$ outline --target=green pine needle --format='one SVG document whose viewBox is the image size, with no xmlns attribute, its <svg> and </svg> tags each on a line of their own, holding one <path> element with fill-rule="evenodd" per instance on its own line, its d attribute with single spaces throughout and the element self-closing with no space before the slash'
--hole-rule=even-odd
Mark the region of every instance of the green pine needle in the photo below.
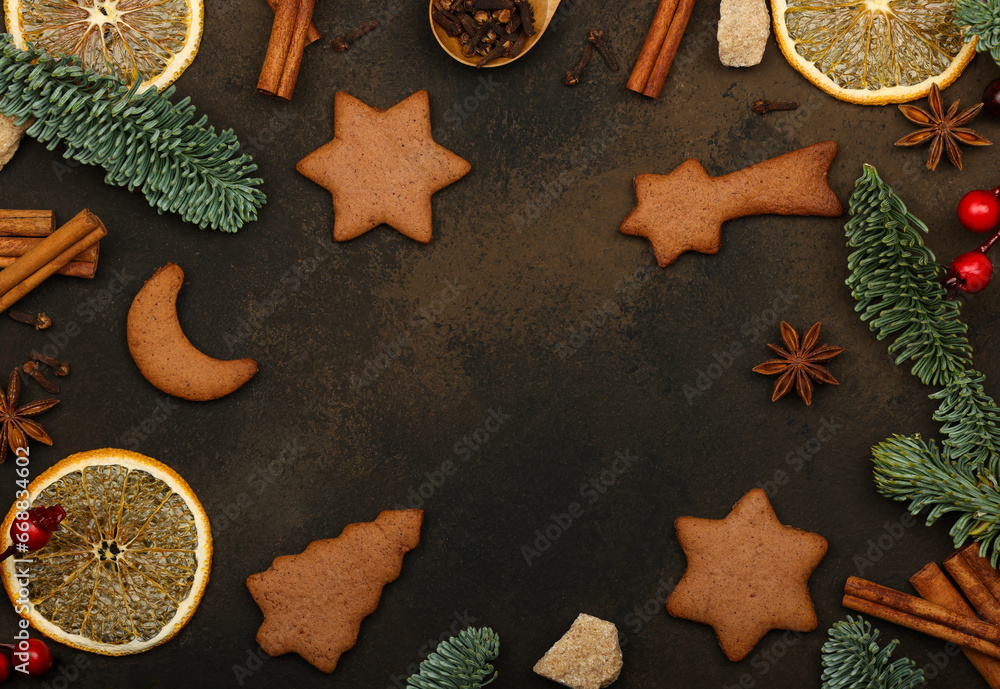
<svg viewBox="0 0 1000 689">
<path fill-rule="evenodd" d="M 469 628 L 460 632 L 457 637 L 452 637 L 439 644 L 435 652 L 430 654 L 420 665 L 420 672 L 408 678 L 406 686 L 418 689 L 479 689 L 493 682 L 499 676 L 489 661 L 496 659 L 499 653 L 499 636 L 490 628 Z"/>
<path fill-rule="evenodd" d="M 958 27 L 965 30 L 965 39 L 967 43 L 974 36 L 978 36 L 976 51 L 981 52 L 988 51 L 996 63 L 1000 65 L 1000 0 L 954 0 L 955 15 L 954 22 Z"/>
<path fill-rule="evenodd" d="M 872 448 L 876 488 L 885 496 L 898 501 L 910 501 L 908 508 L 910 513 L 917 514 L 926 508 L 930 508 L 925 524 L 930 525 L 946 514 L 958 515 L 950 531 L 955 547 L 960 548 L 970 537 L 980 541 L 980 552 L 983 557 L 989 557 L 994 568 L 1000 559 L 1000 493 L 993 475 L 983 473 L 977 465 L 962 461 L 951 461 L 943 457 L 934 441 L 926 442 L 918 435 L 907 437 L 895 435 Z"/>
<path fill-rule="evenodd" d="M 877 643 L 880 631 L 872 629 L 870 624 L 860 616 L 856 619 L 848 616 L 846 620 L 838 621 L 829 631 L 829 639 L 822 648 L 822 689 L 910 689 L 924 682 L 923 673 L 912 660 L 904 657 L 890 663 L 890 656 L 900 641 L 894 640 L 880 649 Z"/>
<path fill-rule="evenodd" d="M 857 181 L 849 205 L 852 217 L 845 227 L 849 247 L 856 249 L 849 257 L 850 277 L 846 280 L 857 302 L 856 308 L 880 340 L 892 336 L 896 337 L 888 350 L 896 356 L 896 364 L 912 361 L 912 372 L 926 384 L 943 385 L 960 375 L 971 363 L 971 347 L 966 336 L 966 326 L 959 319 L 959 303 L 948 299 L 940 278 L 944 271 L 924 244 L 920 233 L 927 233 L 927 227 L 907 210 L 905 205 L 879 177 L 874 167 L 865 164 L 863 175 Z"/>
<path fill-rule="evenodd" d="M 982 386 L 985 376 L 977 371 L 969 369 L 954 379 L 942 390 L 929 396 L 933 399 L 938 399 L 942 402 L 932 418 L 943 424 L 941 430 L 949 438 L 943 442 L 943 453 L 950 461 L 960 461 L 985 467 L 995 476 L 1000 470 L 1000 429 L 996 426 L 1000 418 L 1000 410 L 990 396 L 986 394 Z"/>
<path fill-rule="evenodd" d="M 118 78 L 97 74 L 77 64 L 76 60 L 67 56 L 54 57 L 32 48 L 24 52 L 12 44 L 10 35 L 0 33 L 0 112 L 20 124 L 36 118 L 26 133 L 51 148 L 65 144 L 64 158 L 103 167 L 107 172 L 105 183 L 140 190 L 154 209 L 178 213 L 187 222 L 232 233 L 257 217 L 257 211 L 267 199 L 257 187 L 263 180 L 247 176 L 257 169 L 248 155 L 239 155 L 240 144 L 231 129 L 216 133 L 213 127 L 206 127 L 206 116 L 193 123 L 195 109 L 187 98 L 172 104 L 173 86 L 160 95 L 154 88 L 138 94 L 139 81 L 130 88 Z"/>
</svg>

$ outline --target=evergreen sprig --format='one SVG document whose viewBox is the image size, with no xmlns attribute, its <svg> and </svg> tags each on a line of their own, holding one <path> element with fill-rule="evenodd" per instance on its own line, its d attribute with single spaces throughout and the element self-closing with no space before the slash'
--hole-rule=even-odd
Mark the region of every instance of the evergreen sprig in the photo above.
<svg viewBox="0 0 1000 689">
<path fill-rule="evenodd" d="M 980 553 L 996 566 L 1000 557 L 1000 492 L 993 475 L 981 471 L 979 465 L 965 461 L 952 461 L 942 456 L 935 441 L 926 442 L 918 435 L 908 437 L 895 435 L 872 448 L 876 487 L 883 495 L 897 501 L 910 501 L 908 509 L 914 516 L 926 508 L 931 508 L 926 518 L 926 524 L 930 525 L 947 514 L 957 515 L 957 519 L 950 532 L 956 548 L 961 547 L 970 537 L 980 541 Z"/>
<path fill-rule="evenodd" d="M 499 653 L 499 636 L 490 628 L 469 628 L 461 631 L 458 635 L 440 643 L 435 652 L 431 653 L 420 665 L 420 672 L 407 678 L 407 686 L 419 689 L 479 689 L 493 682 L 499 676 L 489 661 L 495 660 Z"/>
<path fill-rule="evenodd" d="M 988 51 L 995 62 L 1000 65 L 1000 0 L 954 0 L 955 15 L 954 20 L 956 25 L 964 30 L 966 42 L 970 40 L 975 36 L 979 38 L 975 49 L 979 52 Z"/>
<path fill-rule="evenodd" d="M 139 80 L 130 89 L 122 80 L 88 70 L 68 56 L 54 57 L 36 49 L 21 50 L 12 44 L 10 35 L 0 33 L 0 112 L 20 124 L 35 118 L 27 133 L 51 149 L 65 143 L 64 157 L 83 163 L 102 166 L 107 172 L 105 183 L 141 190 L 154 209 L 179 213 L 183 219 L 203 227 L 233 232 L 257 217 L 257 212 L 266 199 L 258 187 L 262 180 L 248 176 L 257 169 L 248 155 L 239 155 L 240 144 L 231 129 L 216 133 L 204 116 L 192 123 L 195 111 L 188 98 L 172 104 L 173 86 L 161 94 L 151 88 L 138 94 Z"/>
<path fill-rule="evenodd" d="M 880 178 L 874 167 L 866 164 L 849 202 L 851 218 L 845 227 L 849 247 L 856 249 L 849 256 L 850 277 L 846 281 L 857 301 L 856 308 L 880 340 L 896 336 L 888 351 L 896 355 L 896 364 L 913 360 L 912 371 L 925 384 L 943 385 L 960 375 L 971 363 L 971 347 L 966 336 L 966 325 L 959 320 L 959 304 L 949 299 L 940 278 L 944 271 L 920 235 L 927 232 L 927 227 L 907 210 L 905 205 Z"/>
<path fill-rule="evenodd" d="M 1000 428 L 996 425 L 1000 419 L 1000 409 L 982 387 L 985 376 L 977 371 L 969 369 L 955 378 L 943 389 L 929 396 L 942 401 L 933 416 L 934 420 L 943 424 L 940 430 L 949 437 L 943 443 L 943 452 L 946 458 L 952 461 L 960 461 L 984 467 L 993 475 L 997 475 L 1000 465 Z"/>
<path fill-rule="evenodd" d="M 923 673 L 911 659 L 903 658 L 890 662 L 890 657 L 900 641 L 894 639 L 881 650 L 877 642 L 880 633 L 861 617 L 855 619 L 849 616 L 846 620 L 838 621 L 829 631 L 829 640 L 822 646 L 822 689 L 910 689 L 924 682 Z"/>
</svg>

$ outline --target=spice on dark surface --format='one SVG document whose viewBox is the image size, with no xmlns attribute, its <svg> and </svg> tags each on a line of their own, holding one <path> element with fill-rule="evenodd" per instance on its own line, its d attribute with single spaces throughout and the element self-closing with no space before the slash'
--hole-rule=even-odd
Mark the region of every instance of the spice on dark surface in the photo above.
<svg viewBox="0 0 1000 689">
<path fill-rule="evenodd" d="M 53 441 L 40 424 L 29 418 L 37 416 L 50 409 L 59 402 L 55 399 L 38 400 L 18 407 L 21 390 L 21 381 L 17 368 L 11 371 L 6 394 L 0 389 L 0 463 L 4 462 L 9 450 L 16 454 L 18 448 L 28 448 L 28 437 L 51 446 Z"/>
<path fill-rule="evenodd" d="M 753 106 L 753 110 L 759 114 L 765 114 L 772 111 L 783 111 L 794 110 L 799 107 L 797 102 L 791 101 L 772 101 L 765 99 L 758 99 Z"/>
<path fill-rule="evenodd" d="M 55 359 L 39 352 L 32 350 L 29 355 L 29 359 L 49 366 L 57 376 L 63 377 L 69 375 L 69 367 L 68 363 Z"/>
<path fill-rule="evenodd" d="M 614 72 L 619 70 L 619 66 L 610 48 L 607 44 L 604 37 L 603 31 L 597 30 L 588 31 L 587 40 L 594 45 L 595 49 L 600 53 L 605 63 L 610 70 Z"/>
<path fill-rule="evenodd" d="M 532 28 L 533 10 L 529 2 L 520 4 L 515 0 L 436 0 L 432 17 L 434 22 L 450 36 L 459 40 L 462 55 L 468 59 L 479 57 L 476 67 L 482 67 L 499 58 L 514 58 L 523 50 L 528 37 L 534 33 Z"/>
<path fill-rule="evenodd" d="M 37 330 L 44 330 L 52 325 L 51 318 L 44 313 L 40 313 L 33 315 L 14 309 L 10 309 L 7 314 L 14 320 L 21 323 L 33 326 Z"/>
<path fill-rule="evenodd" d="M 23 371 L 37 383 L 41 387 L 47 392 L 51 394 L 58 394 L 60 390 L 59 386 L 45 377 L 37 361 L 29 361 L 24 363 L 22 367 Z"/>
<path fill-rule="evenodd" d="M 981 146 L 991 145 L 990 141 L 968 128 L 968 124 L 975 118 L 983 107 L 983 102 L 958 113 L 958 100 L 945 111 L 938 85 L 933 82 L 928 98 L 930 112 L 909 104 L 902 104 L 898 106 L 906 118 L 923 127 L 895 142 L 896 146 L 915 146 L 931 141 L 926 167 L 930 170 L 935 170 L 944 152 L 952 164 L 960 170 L 963 166 L 962 157 L 958 144 Z"/>
<path fill-rule="evenodd" d="M 589 63 L 593 55 L 594 45 L 589 42 L 585 44 L 584 50 L 579 62 L 566 74 L 565 83 L 568 87 L 575 85 L 579 82 L 586 67 Z"/>
<path fill-rule="evenodd" d="M 781 335 L 785 347 L 771 344 L 766 345 L 781 358 L 767 360 L 752 369 L 756 373 L 779 376 L 774 386 L 772 401 L 778 400 L 793 389 L 807 404 L 811 404 L 814 382 L 840 385 L 825 366 L 827 362 L 845 351 L 843 348 L 818 343 L 821 326 L 819 322 L 812 326 L 800 341 L 797 331 L 782 320 L 781 327 Z"/>
<path fill-rule="evenodd" d="M 366 34 L 372 31 L 379 26 L 378 20 L 370 20 L 365 22 L 355 29 L 344 36 L 334 38 L 332 44 L 333 49 L 339 52 L 346 51 L 353 43 Z"/>
</svg>

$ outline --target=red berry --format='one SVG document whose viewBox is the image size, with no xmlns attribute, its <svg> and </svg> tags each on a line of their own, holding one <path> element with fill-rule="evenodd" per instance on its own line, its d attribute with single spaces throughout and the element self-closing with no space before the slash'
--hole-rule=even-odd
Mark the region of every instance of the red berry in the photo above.
<svg viewBox="0 0 1000 689">
<path fill-rule="evenodd" d="M 65 511 L 58 505 L 46 508 L 42 506 L 28 510 L 25 518 L 17 518 L 11 526 L 10 535 L 15 545 L 24 544 L 29 552 L 38 550 L 46 545 L 51 537 L 51 532 L 59 528 L 59 523 L 65 516 Z"/>
<path fill-rule="evenodd" d="M 959 221 L 965 229 L 978 233 L 990 231 L 1000 223 L 1000 200 L 994 192 L 987 190 L 973 190 L 964 195 L 958 205 L 957 212 Z"/>
<path fill-rule="evenodd" d="M 15 545 L 23 543 L 27 546 L 27 551 L 35 551 L 45 546 L 51 537 L 51 532 L 47 531 L 38 527 L 29 519 L 16 519 L 12 525 L 10 535 Z"/>
<path fill-rule="evenodd" d="M 10 659 L 5 653 L 0 653 L 0 683 L 5 682 L 10 676 L 12 667 Z"/>
<path fill-rule="evenodd" d="M 1000 117 L 1000 78 L 991 82 L 984 91 L 982 99 L 987 113 L 995 117 Z"/>
<path fill-rule="evenodd" d="M 54 659 L 47 645 L 39 639 L 35 638 L 15 642 L 12 654 L 15 665 L 19 667 L 26 665 L 27 675 L 36 677 L 46 674 L 54 665 Z"/>
<path fill-rule="evenodd" d="M 951 265 L 951 271 L 957 279 L 957 287 L 967 293 L 978 293 L 990 283 L 993 265 L 990 259 L 980 251 L 973 251 L 961 255 L 954 260 Z"/>
</svg>

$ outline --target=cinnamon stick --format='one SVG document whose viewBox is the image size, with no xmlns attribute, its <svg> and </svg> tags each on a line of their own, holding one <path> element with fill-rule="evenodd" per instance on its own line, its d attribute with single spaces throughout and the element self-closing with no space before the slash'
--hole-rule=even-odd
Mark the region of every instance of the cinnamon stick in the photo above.
<svg viewBox="0 0 1000 689">
<path fill-rule="evenodd" d="M 979 544 L 973 543 L 959 551 L 965 559 L 969 566 L 976 574 L 995 599 L 1000 600 L 1000 573 L 991 565 L 989 560 L 979 555 Z"/>
<path fill-rule="evenodd" d="M 56 224 L 54 212 L 50 210 L 0 210 L 0 236 L 35 237 L 44 237 L 52 233 L 56 228 Z"/>
<path fill-rule="evenodd" d="M 0 236 L 0 257 L 21 257 L 44 240 L 40 237 L 24 237 L 16 236 L 4 237 Z M 99 254 L 99 245 L 95 245 L 84 252 L 79 256 L 75 257 L 73 261 L 92 263 L 97 261 Z"/>
<path fill-rule="evenodd" d="M 643 92 L 648 97 L 655 98 L 659 96 L 685 31 L 694 6 L 694 0 L 680 0 L 679 4 L 671 22 L 668 32 Z"/>
<path fill-rule="evenodd" d="M 975 612 L 936 563 L 930 563 L 910 578 L 911 584 L 923 598 L 947 608 L 959 614 L 971 617 L 975 616 Z M 1000 689 L 1000 661 L 987 655 L 965 648 L 963 652 L 987 683 L 991 689 Z"/>
<path fill-rule="evenodd" d="M 283 0 L 276 11 L 264 63 L 257 86 L 258 90 L 269 95 L 276 96 L 294 34 L 296 19 L 299 10 L 300 0 Z"/>
<path fill-rule="evenodd" d="M 678 4 L 678 0 L 661 0 L 648 33 L 627 84 L 627 88 L 640 93 L 644 91 L 666 37 Z"/>
<path fill-rule="evenodd" d="M 6 310 L 47 278 L 72 261 L 74 257 L 94 244 L 107 235 L 107 230 L 96 215 L 85 209 L 27 253 L 19 258 L 10 266 L 0 271 L 0 311 Z"/>
<path fill-rule="evenodd" d="M 86 279 L 92 279 L 96 276 L 97 262 L 87 262 L 71 261 L 56 271 L 56 274 L 71 277 Z M 0 256 L 0 269 L 6 268 L 14 263 L 19 257 L 7 256 Z"/>
<path fill-rule="evenodd" d="M 301 65 L 305 47 L 307 43 L 307 35 L 315 5 L 315 0 L 299 0 L 299 7 L 294 26 L 293 36 L 276 95 L 283 100 L 291 100 Z M 291 0 L 282 0 L 286 2 Z"/>
<path fill-rule="evenodd" d="M 964 555 L 966 551 L 958 551 L 945 561 L 944 565 L 982 618 L 995 624 L 1000 623 L 1000 602 L 993 595 L 970 564 Z M 977 552 L 974 556 L 979 557 Z"/>
<path fill-rule="evenodd" d="M 306 46 L 320 39 L 321 35 L 318 31 L 313 23 L 310 23 L 307 34 L 307 41 Z M 276 12 L 283 0 L 266 0 L 272 11 Z"/>
<path fill-rule="evenodd" d="M 844 607 L 924 633 L 936 638 L 978 651 L 995 658 L 1000 658 L 1000 629 L 977 618 L 965 617 L 937 604 L 855 577 L 850 577 L 845 587 Z"/>
</svg>

